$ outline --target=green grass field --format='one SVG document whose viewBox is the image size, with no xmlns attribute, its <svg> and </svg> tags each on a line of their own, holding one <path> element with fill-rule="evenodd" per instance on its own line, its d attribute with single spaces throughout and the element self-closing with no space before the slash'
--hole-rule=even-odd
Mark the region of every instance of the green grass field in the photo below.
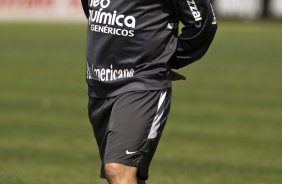
<svg viewBox="0 0 282 184">
<path fill-rule="evenodd" d="M 180 71 L 188 76 L 188 80 L 174 83 L 172 110 L 164 133 L 151 167 L 149 184 L 282 184 L 282 38 L 282 22 L 258 22 L 254 23 L 228 22 L 221 22 L 215 41 L 205 58 Z M 99 176 L 100 163 L 95 142 L 87 115 L 87 93 L 85 81 L 85 24 L 40 24 L 0 23 L 0 184 L 106 184 Z"/>
</svg>

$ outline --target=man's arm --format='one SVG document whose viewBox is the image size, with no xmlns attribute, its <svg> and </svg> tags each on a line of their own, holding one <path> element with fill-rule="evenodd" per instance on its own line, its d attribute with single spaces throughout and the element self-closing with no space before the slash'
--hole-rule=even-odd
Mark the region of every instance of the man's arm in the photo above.
<svg viewBox="0 0 282 184">
<path fill-rule="evenodd" d="M 89 16 L 88 4 L 88 0 L 81 0 L 81 3 L 85 14 L 88 19 Z"/>
<path fill-rule="evenodd" d="M 178 69 L 190 64 L 195 61 L 200 59 L 205 54 L 213 40 L 215 34 L 217 29 L 217 25 L 216 20 L 212 6 L 209 0 L 171 0 L 179 20 L 184 24 L 181 34 L 179 36 L 177 49 L 171 63 L 172 68 Z"/>
</svg>

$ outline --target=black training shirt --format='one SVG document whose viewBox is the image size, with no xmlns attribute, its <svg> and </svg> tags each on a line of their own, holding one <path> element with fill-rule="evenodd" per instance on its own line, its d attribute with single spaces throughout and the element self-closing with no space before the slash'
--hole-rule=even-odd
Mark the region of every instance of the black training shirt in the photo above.
<svg viewBox="0 0 282 184">
<path fill-rule="evenodd" d="M 83 9 L 88 19 L 87 42 L 86 74 L 86 78 L 89 88 L 89 96 L 100 98 L 115 96 L 128 91 L 147 90 L 159 90 L 167 88 L 171 86 L 170 73 L 171 67 L 176 68 L 182 67 L 202 57 L 208 48 L 211 42 L 216 29 L 216 21 L 212 10 L 209 0 L 104 0 L 82 0 Z M 181 35 L 178 37 L 178 25 L 180 21 L 185 25 Z M 212 21 L 208 22 L 206 17 L 212 17 Z M 206 24 L 208 24 L 208 29 L 203 29 Z"/>
</svg>

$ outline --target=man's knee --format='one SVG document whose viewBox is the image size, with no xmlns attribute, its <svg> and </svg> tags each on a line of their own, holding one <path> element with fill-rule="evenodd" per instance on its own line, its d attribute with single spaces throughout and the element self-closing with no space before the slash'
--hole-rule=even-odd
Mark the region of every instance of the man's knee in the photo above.
<svg viewBox="0 0 282 184">
<path fill-rule="evenodd" d="M 107 163 L 109 164 L 105 164 L 104 168 L 107 179 L 111 179 L 112 180 L 118 177 L 118 174 L 119 176 L 121 171 L 120 170 L 119 164 L 113 163 Z"/>
<path fill-rule="evenodd" d="M 108 163 L 106 164 L 105 164 L 104 168 L 107 180 L 111 183 L 126 183 L 131 182 L 135 180 L 136 182 L 136 177 L 137 169 L 133 167 L 126 166 L 121 164 L 113 163 Z M 136 183 L 135 181 L 134 183 Z"/>
</svg>

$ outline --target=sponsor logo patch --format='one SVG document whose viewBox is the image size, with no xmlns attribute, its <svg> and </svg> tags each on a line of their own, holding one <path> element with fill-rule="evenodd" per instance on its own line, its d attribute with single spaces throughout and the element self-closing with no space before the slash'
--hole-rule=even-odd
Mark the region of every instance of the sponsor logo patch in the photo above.
<svg viewBox="0 0 282 184">
<path fill-rule="evenodd" d="M 89 7 L 90 7 L 89 12 L 89 18 L 88 23 L 89 21 L 90 30 L 94 32 L 99 32 L 101 33 L 114 35 L 128 37 L 134 37 L 134 30 L 136 26 L 136 20 L 134 16 L 122 14 L 119 14 L 117 10 L 115 10 L 112 12 L 107 11 L 107 9 L 110 5 L 111 4 L 111 0 L 90 0 Z"/>
<path fill-rule="evenodd" d="M 95 68 L 91 63 L 90 65 L 87 61 L 86 77 L 87 79 L 101 81 L 112 81 L 123 78 L 129 78 L 134 76 L 134 69 L 117 69 L 112 66 L 111 64 L 109 68 Z"/>
</svg>

